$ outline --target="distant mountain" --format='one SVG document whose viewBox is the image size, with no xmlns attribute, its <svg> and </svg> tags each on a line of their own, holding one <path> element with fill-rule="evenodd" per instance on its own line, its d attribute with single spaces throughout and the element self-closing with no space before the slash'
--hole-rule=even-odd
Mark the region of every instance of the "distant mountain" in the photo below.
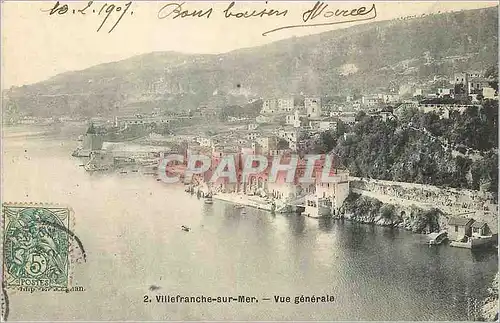
<svg viewBox="0 0 500 323">
<path fill-rule="evenodd" d="M 498 7 L 431 15 L 413 19 L 376 22 L 299 38 L 295 37 L 263 46 L 239 50 L 217 55 L 192 55 L 173 52 L 155 52 L 112 63 L 103 64 L 80 71 L 64 73 L 37 84 L 13 88 L 4 92 L 6 96 L 4 111 L 42 116 L 64 115 L 107 116 L 121 113 L 130 106 L 138 106 L 145 110 L 156 108 L 163 110 L 184 110 L 202 105 L 211 106 L 240 105 L 259 97 L 303 94 L 314 95 L 326 95 L 362 93 L 397 89 L 401 83 L 428 81 L 435 75 L 449 76 L 454 72 L 468 69 L 484 70 L 498 62 Z"/>
</svg>

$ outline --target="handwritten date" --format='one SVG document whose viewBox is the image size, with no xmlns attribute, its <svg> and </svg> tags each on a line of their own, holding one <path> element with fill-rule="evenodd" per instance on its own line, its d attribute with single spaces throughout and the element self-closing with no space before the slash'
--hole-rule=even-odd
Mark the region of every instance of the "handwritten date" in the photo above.
<svg viewBox="0 0 500 323">
<path fill-rule="evenodd" d="M 76 4 L 67 5 L 69 4 L 62 4 L 58 0 L 53 7 L 47 10 L 41 10 L 48 13 L 50 17 L 55 15 L 59 16 L 71 14 L 76 15 L 84 15 L 91 14 L 104 17 L 101 21 L 100 25 L 97 30 L 98 33 L 109 19 L 117 18 L 113 25 L 108 31 L 109 34 L 115 29 L 127 13 L 133 16 L 133 11 L 129 10 L 132 5 L 132 0 L 122 5 L 118 5 L 107 3 L 102 4 L 102 1 L 98 4 L 94 4 L 94 1 L 89 1 L 86 5 L 76 8 Z"/>
</svg>

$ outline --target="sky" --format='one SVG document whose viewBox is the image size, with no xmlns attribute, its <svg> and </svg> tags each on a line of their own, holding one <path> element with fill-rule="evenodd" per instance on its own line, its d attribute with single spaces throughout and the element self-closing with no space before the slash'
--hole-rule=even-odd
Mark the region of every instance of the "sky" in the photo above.
<svg viewBox="0 0 500 323">
<path fill-rule="evenodd" d="M 2 89 L 38 82 L 64 72 L 84 69 L 102 63 L 111 62 L 154 51 L 174 51 L 188 53 L 221 53 L 241 48 L 257 46 L 287 38 L 303 36 L 351 26 L 357 24 L 398 18 L 402 17 L 496 6 L 499 2 L 446 2 L 442 1 L 410 2 L 376 2 L 376 18 L 368 21 L 335 25 L 285 29 L 263 36 L 264 32 L 278 27 L 303 23 L 302 14 L 314 6 L 315 2 L 256 1 L 250 2 L 237 1 L 231 9 L 232 13 L 265 9 L 288 10 L 286 16 L 256 17 L 246 18 L 225 17 L 224 11 L 231 2 L 187 2 L 133 1 L 126 7 L 127 2 L 112 1 L 104 2 L 94 1 L 82 14 L 77 10 L 83 10 L 89 1 L 61 1 L 55 10 L 56 1 L 7 1 L 2 2 L 1 23 Z M 369 10 L 374 2 L 351 2 L 327 1 L 328 8 L 323 12 L 358 8 L 364 5 Z M 211 16 L 175 18 L 175 12 L 160 20 L 158 15 L 166 15 L 181 4 L 182 11 L 200 10 L 204 12 L 212 8 Z M 329 23 L 353 18 L 319 16 L 307 23 Z M 122 17 L 112 32 L 107 31 Z M 97 31 L 103 21 L 101 30 Z"/>
</svg>

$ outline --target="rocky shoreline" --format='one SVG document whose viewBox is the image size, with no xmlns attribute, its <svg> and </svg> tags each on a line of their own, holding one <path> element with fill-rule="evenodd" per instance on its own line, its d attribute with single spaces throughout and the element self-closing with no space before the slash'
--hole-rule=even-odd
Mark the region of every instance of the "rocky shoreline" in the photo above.
<svg viewBox="0 0 500 323">
<path fill-rule="evenodd" d="M 492 283 L 492 286 L 488 290 L 488 296 L 484 302 L 481 311 L 481 316 L 484 321 L 498 321 L 499 319 L 498 315 L 499 303 L 498 285 L 499 279 L 499 274 L 498 271 Z"/>
<path fill-rule="evenodd" d="M 447 220 L 443 212 L 436 208 L 426 210 L 417 206 L 405 207 L 395 204 L 390 204 L 384 203 L 374 198 L 353 193 L 351 193 L 344 202 L 338 213 L 332 217 L 360 223 L 402 228 L 417 233 L 428 233 L 438 231 L 445 227 Z M 269 211 L 273 210 L 272 204 L 270 200 L 257 196 L 249 196 L 241 194 L 214 192 L 213 198 L 223 200 L 227 202 L 249 206 Z M 191 187 L 191 192 L 200 192 L 202 197 L 210 192 L 207 187 L 199 186 Z M 275 209 L 281 213 L 287 213 L 283 207 L 287 203 L 275 201 Z"/>
<path fill-rule="evenodd" d="M 416 206 L 404 207 L 394 204 L 390 204 L 384 203 L 374 198 L 360 195 L 352 192 L 345 201 L 339 211 L 340 217 L 349 220 L 362 223 L 403 228 L 416 233 L 423 233 L 439 231 L 444 227 L 447 220 L 443 212 L 435 208 L 426 210 Z"/>
</svg>

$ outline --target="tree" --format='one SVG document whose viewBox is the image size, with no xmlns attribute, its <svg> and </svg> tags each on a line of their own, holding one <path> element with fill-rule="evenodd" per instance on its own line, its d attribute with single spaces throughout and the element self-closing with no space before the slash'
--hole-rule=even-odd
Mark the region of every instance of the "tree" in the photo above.
<svg viewBox="0 0 500 323">
<path fill-rule="evenodd" d="M 483 189 L 493 192 L 497 192 L 498 176 L 498 157 L 494 150 L 498 145 L 498 103 L 485 101 L 482 108 L 470 107 L 462 113 L 455 111 L 451 113 L 449 119 L 442 118 L 436 113 L 423 113 L 411 107 L 402 109 L 400 118 L 386 122 L 365 116 L 362 112 L 358 121 L 352 128 L 350 135 L 345 138 L 341 135 L 342 131 L 331 131 L 314 138 L 309 149 L 323 153 L 332 151 L 337 157 L 340 164 L 346 165 L 353 176 L 437 185 L 443 185 L 460 188 Z M 455 154 L 457 150 L 465 154 L 472 149 L 483 151 L 483 160 L 473 162 L 469 158 Z M 414 127 L 407 127 L 408 123 L 412 123 Z"/>
<path fill-rule="evenodd" d="M 395 209 L 394 205 L 388 204 L 384 204 L 380 209 L 380 215 L 384 218 L 390 220 L 392 220 L 395 214 Z"/>
<path fill-rule="evenodd" d="M 288 149 L 289 147 L 289 142 L 282 138 L 279 138 L 277 145 L 277 147 L 279 150 L 284 149 Z"/>
<path fill-rule="evenodd" d="M 361 120 L 366 116 L 366 112 L 362 111 L 360 111 L 356 114 L 355 119 L 356 121 L 360 121 Z"/>
<path fill-rule="evenodd" d="M 348 132 L 349 128 L 348 125 L 341 120 L 340 119 L 337 123 L 336 130 L 336 134 L 337 138 L 343 135 L 344 135 L 344 133 Z"/>
</svg>

